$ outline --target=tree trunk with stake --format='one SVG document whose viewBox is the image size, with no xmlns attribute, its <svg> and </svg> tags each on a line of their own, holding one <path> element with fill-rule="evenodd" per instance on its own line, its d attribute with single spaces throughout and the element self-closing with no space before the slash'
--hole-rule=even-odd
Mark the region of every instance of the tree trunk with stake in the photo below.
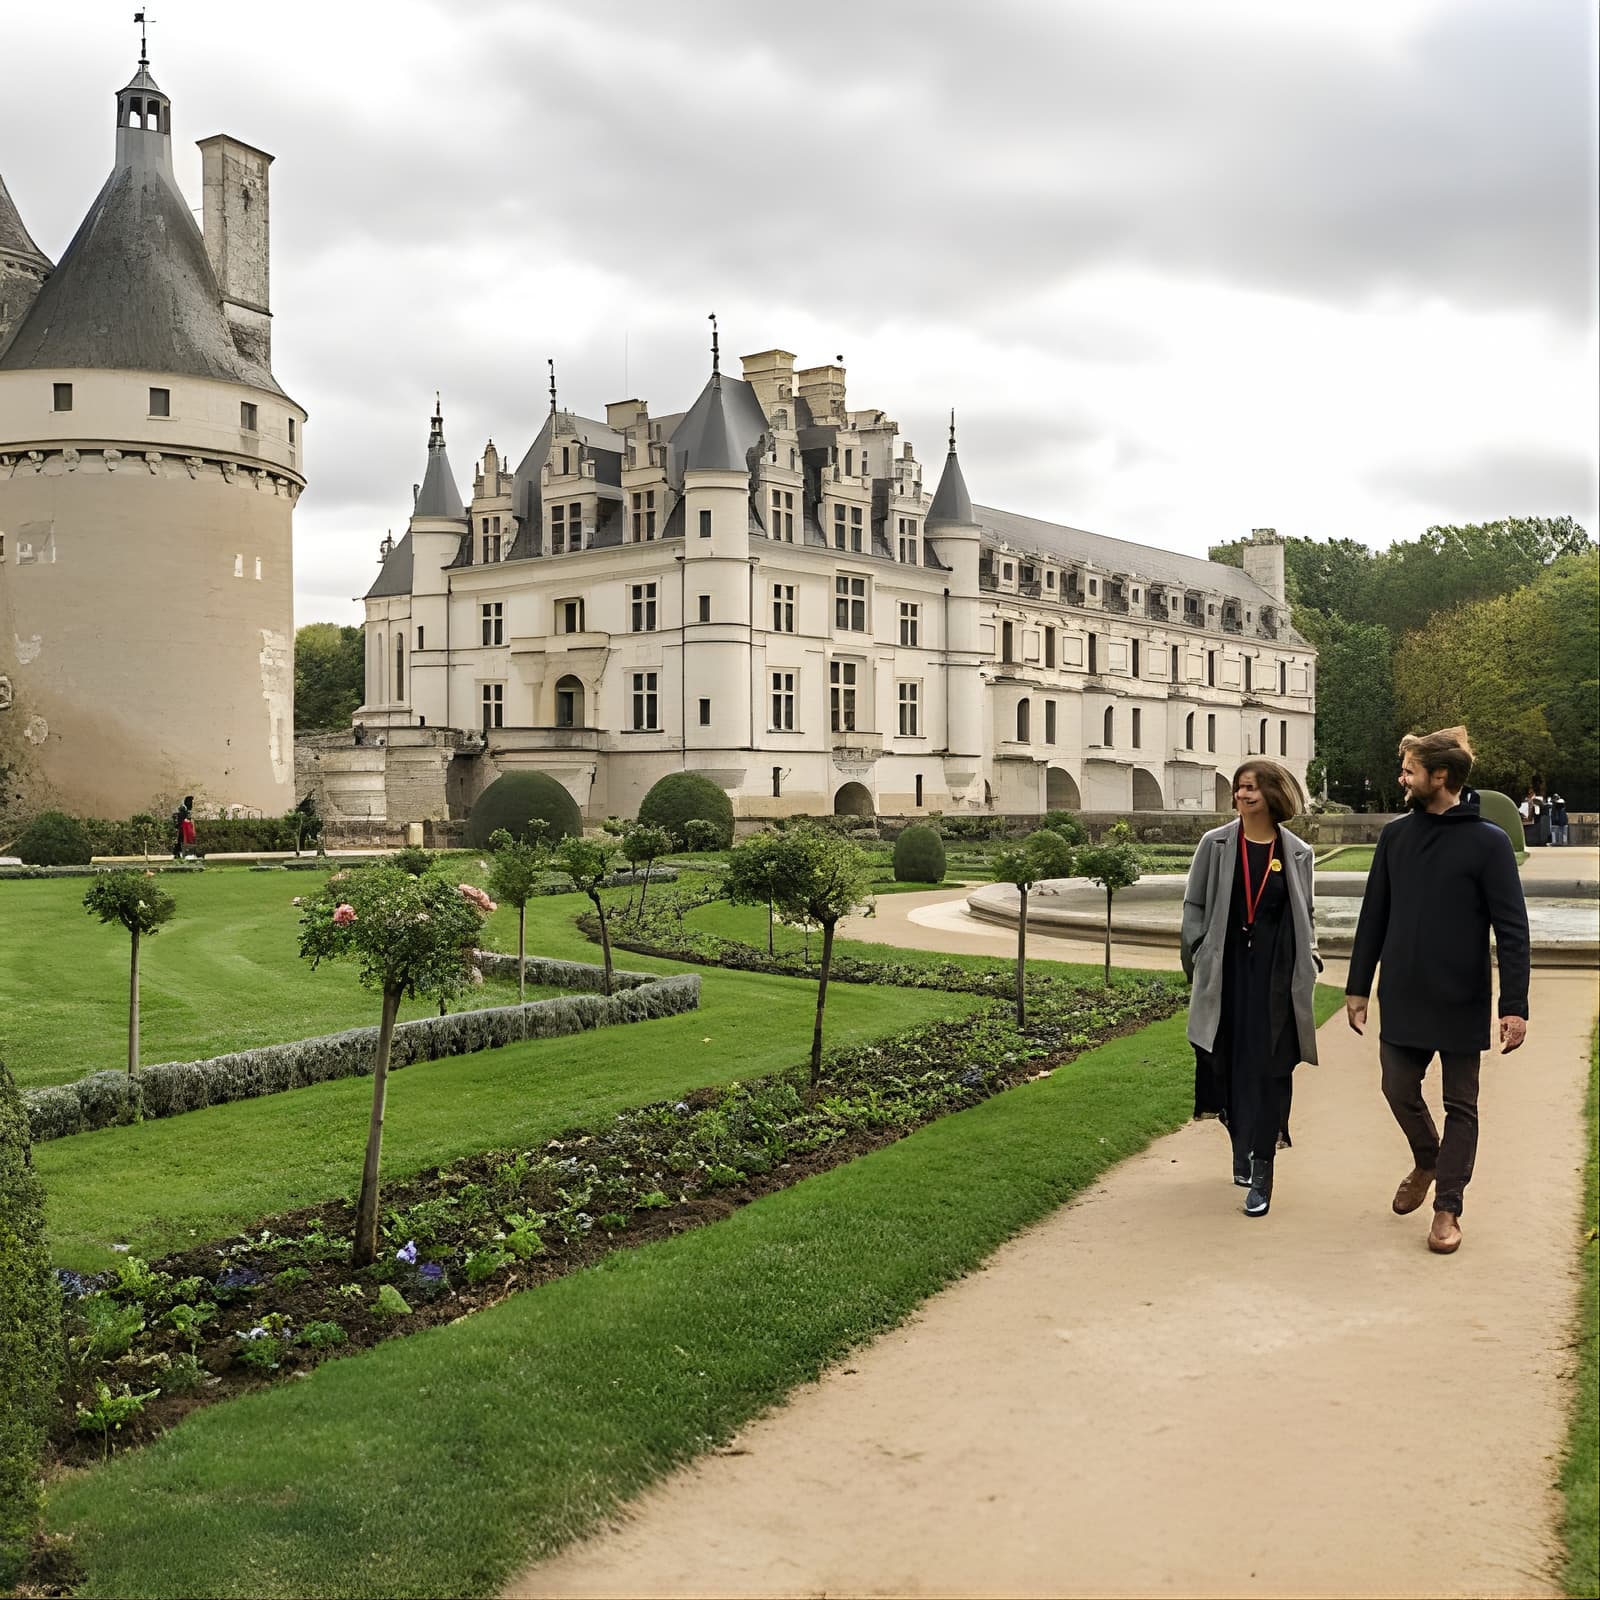
<svg viewBox="0 0 1600 1600">
<path fill-rule="evenodd" d="M 832 920 L 823 923 L 823 944 L 810 1064 L 810 1089 L 814 1093 L 819 1084 L 823 1042 L 823 1022 L 825 1001 L 831 962 L 835 924 Z"/>
<path fill-rule="evenodd" d="M 392 1041 L 401 994 L 399 988 L 384 988 L 381 1021 L 374 1066 L 373 1096 L 352 1253 L 352 1266 L 359 1268 L 373 1264 L 377 1257 L 379 1174 L 388 1074 Z"/>
<path fill-rule="evenodd" d="M 131 945 L 127 1071 L 130 1077 L 136 1076 L 139 1066 L 140 986 L 139 972 L 140 946 L 140 930 L 136 927 L 131 930 Z"/>
<path fill-rule="evenodd" d="M 1107 901 L 1107 907 L 1104 949 L 1104 981 L 1105 987 L 1109 988 L 1111 983 L 1111 928 L 1113 891 L 1108 885 L 1106 889 Z"/>
<path fill-rule="evenodd" d="M 768 909 L 769 913 L 768 928 L 768 944 L 769 958 L 774 957 L 774 928 L 775 912 L 773 896 L 769 888 L 768 898 Z"/>
<path fill-rule="evenodd" d="M 1019 898 L 1019 908 L 1016 969 L 1016 1019 L 1019 1030 L 1025 1026 L 1025 965 L 1028 889 L 1025 883 L 1018 886 Z"/>
<path fill-rule="evenodd" d="M 518 906 L 518 951 L 519 1005 L 525 1004 L 525 948 L 526 900 Z"/>
<path fill-rule="evenodd" d="M 599 923 L 603 956 L 603 992 L 608 997 L 612 994 L 613 980 L 612 955 L 606 913 L 597 889 L 589 894 L 595 907 Z"/>
</svg>

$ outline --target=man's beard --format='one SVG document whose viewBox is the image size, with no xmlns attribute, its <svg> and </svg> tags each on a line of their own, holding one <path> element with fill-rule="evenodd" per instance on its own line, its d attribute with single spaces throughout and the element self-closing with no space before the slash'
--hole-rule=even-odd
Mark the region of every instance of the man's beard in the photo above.
<svg viewBox="0 0 1600 1600">
<path fill-rule="evenodd" d="M 1431 792 L 1426 794 L 1420 792 L 1415 788 L 1407 789 L 1406 803 L 1408 809 L 1421 812 L 1427 810 L 1432 797 Z"/>
</svg>

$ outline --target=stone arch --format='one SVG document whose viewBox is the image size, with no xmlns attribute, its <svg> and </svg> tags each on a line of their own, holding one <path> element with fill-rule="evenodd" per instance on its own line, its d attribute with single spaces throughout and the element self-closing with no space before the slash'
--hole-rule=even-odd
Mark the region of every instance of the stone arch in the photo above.
<svg viewBox="0 0 1600 1600">
<path fill-rule="evenodd" d="M 833 810 L 835 815 L 848 815 L 871 818 L 876 814 L 871 793 L 862 783 L 851 781 L 840 786 L 834 797 Z"/>
<path fill-rule="evenodd" d="M 574 674 L 566 674 L 557 680 L 555 687 L 555 726 L 562 728 L 586 728 L 586 694 L 584 682 Z"/>
<path fill-rule="evenodd" d="M 1231 781 L 1228 775 L 1218 772 L 1215 776 L 1215 809 L 1220 812 L 1230 812 L 1234 809 L 1233 805 Z"/>
<path fill-rule="evenodd" d="M 1163 797 L 1159 782 L 1152 773 L 1146 769 L 1135 767 L 1132 773 L 1132 809 L 1136 811 L 1159 811 L 1165 809 Z"/>
<path fill-rule="evenodd" d="M 1081 809 L 1081 796 L 1078 785 L 1066 769 L 1053 765 L 1047 769 L 1046 783 L 1046 809 L 1077 811 Z"/>
</svg>

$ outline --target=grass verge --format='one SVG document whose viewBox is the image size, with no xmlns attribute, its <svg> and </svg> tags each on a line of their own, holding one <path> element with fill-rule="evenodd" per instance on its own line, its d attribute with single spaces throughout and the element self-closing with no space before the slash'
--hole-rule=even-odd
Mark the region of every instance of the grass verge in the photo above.
<svg viewBox="0 0 1600 1600">
<path fill-rule="evenodd" d="M 1566 1504 L 1564 1531 L 1568 1559 L 1563 1574 L 1566 1594 L 1576 1597 L 1600 1596 L 1600 1461 L 1600 1152 L 1597 1107 L 1600 1103 L 1600 1033 L 1598 1029 L 1591 1042 L 1591 1068 L 1586 1106 L 1588 1139 L 1580 1261 L 1581 1312 L 1578 1339 L 1578 1372 L 1569 1431 L 1567 1456 L 1560 1481 Z"/>
<path fill-rule="evenodd" d="M 72 1536 L 86 1572 L 81 1595 L 474 1595 L 494 1593 L 522 1563 L 585 1533 L 648 1483 L 717 1442 L 858 1343 L 898 1323 L 924 1298 L 1189 1114 L 1193 1063 L 1180 1016 L 1091 1052 L 1052 1076 L 929 1126 L 895 1145 L 748 1206 L 723 1223 L 609 1261 L 465 1321 L 322 1367 L 305 1381 L 200 1413 L 149 1448 L 57 1486 L 50 1497 L 50 1524 Z"/>
</svg>

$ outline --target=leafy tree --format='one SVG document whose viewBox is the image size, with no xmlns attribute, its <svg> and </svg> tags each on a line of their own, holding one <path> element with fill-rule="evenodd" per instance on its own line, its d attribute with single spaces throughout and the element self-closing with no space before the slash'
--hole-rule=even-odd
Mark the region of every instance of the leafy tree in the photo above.
<svg viewBox="0 0 1600 1600">
<path fill-rule="evenodd" d="M 1019 1028 L 1026 1023 L 1025 984 L 1028 893 L 1035 884 L 1050 879 L 1071 876 L 1074 870 L 1074 849 L 1063 836 L 1052 829 L 1040 829 L 1017 846 L 1007 847 L 996 856 L 993 869 L 995 881 L 1011 883 L 1017 888 L 1019 897 L 1016 981 L 1016 1017 Z"/>
<path fill-rule="evenodd" d="M 774 926 L 777 889 L 784 873 L 781 858 L 787 833 L 763 832 L 747 839 L 730 852 L 723 880 L 723 893 L 735 904 L 766 904 L 768 911 L 768 956 L 774 955 Z"/>
<path fill-rule="evenodd" d="M 592 840 L 572 835 L 562 840 L 553 857 L 554 864 L 568 874 L 577 890 L 589 898 L 596 911 L 601 935 L 604 974 L 603 983 L 604 993 L 609 996 L 613 987 L 613 967 L 606 908 L 599 892 L 611 870 L 615 847 L 610 840 Z"/>
<path fill-rule="evenodd" d="M 80 820 L 58 811 L 46 811 L 36 815 L 17 839 L 13 848 L 20 860 L 33 865 L 88 865 L 92 859 L 93 845 L 88 831 Z"/>
<path fill-rule="evenodd" d="M 117 922 L 129 932 L 131 941 L 127 1063 L 130 1076 L 136 1073 L 139 1065 L 140 937 L 155 934 L 176 912 L 176 903 L 162 890 L 154 876 L 127 869 L 98 875 L 81 903 L 104 924 Z"/>
<path fill-rule="evenodd" d="M 637 824 L 622 836 L 621 847 L 624 855 L 636 872 L 643 865 L 644 875 L 638 901 L 638 913 L 642 916 L 650 878 L 655 860 L 673 849 L 673 837 L 666 829 L 645 824 Z"/>
<path fill-rule="evenodd" d="M 132 816 L 129 823 L 130 829 L 139 843 L 143 857 L 148 862 L 150 845 L 153 840 L 160 836 L 161 826 L 156 816 L 145 811 Z"/>
<path fill-rule="evenodd" d="M 364 647 L 363 628 L 323 622 L 304 625 L 296 631 L 294 662 L 294 726 L 297 731 L 348 729 L 364 697 Z"/>
<path fill-rule="evenodd" d="M 823 942 L 810 1064 L 810 1086 L 814 1092 L 820 1080 L 825 1002 L 837 922 L 867 896 L 871 870 L 867 857 L 858 845 L 839 834 L 808 824 L 791 827 L 782 837 L 784 847 L 777 853 L 778 871 L 774 887 L 774 901 L 787 915 L 812 921 L 822 928 Z"/>
<path fill-rule="evenodd" d="M 42 1498 L 41 1457 L 51 1424 L 61 1367 L 61 1294 L 55 1278 L 45 1232 L 45 1197 L 42 1183 L 31 1162 L 29 1119 L 10 1071 L 0 1061 L 0 1588 L 8 1593 L 19 1578 L 29 1552 Z"/>
<path fill-rule="evenodd" d="M 490 861 L 488 890 L 497 902 L 515 906 L 518 914 L 518 962 L 519 1004 L 525 1003 L 525 936 L 527 903 L 539 890 L 549 859 L 548 849 L 538 840 L 543 827 L 535 831 L 530 824 L 531 839 L 518 841 L 507 830 L 499 829 L 490 836 L 489 847 L 493 853 Z"/>
<path fill-rule="evenodd" d="M 381 995 L 381 1017 L 374 1062 L 373 1095 L 352 1252 L 355 1267 L 370 1265 L 377 1257 L 380 1158 L 392 1038 L 402 997 L 436 997 L 442 1001 L 464 990 L 470 981 L 471 959 L 483 917 L 495 908 L 490 898 L 468 884 L 458 888 L 433 875 L 415 878 L 386 862 L 337 872 L 302 910 L 300 954 L 316 966 L 326 959 L 355 960 L 361 985 Z"/>
<path fill-rule="evenodd" d="M 1385 808 L 1392 796 L 1397 765 L 1392 651 L 1388 632 L 1378 625 L 1307 615 L 1302 630 L 1318 650 L 1317 680 L 1316 753 L 1322 764 L 1328 791 L 1336 799 L 1362 810 Z"/>
<path fill-rule="evenodd" d="M 1119 821 L 1110 828 L 1101 844 L 1083 849 L 1077 854 L 1076 871 L 1078 876 L 1088 878 L 1104 887 L 1107 903 L 1104 954 L 1104 980 L 1107 988 L 1111 982 L 1111 922 L 1113 897 L 1116 892 L 1137 882 L 1141 875 L 1137 850 L 1134 846 L 1132 831 L 1126 822 Z"/>
</svg>

